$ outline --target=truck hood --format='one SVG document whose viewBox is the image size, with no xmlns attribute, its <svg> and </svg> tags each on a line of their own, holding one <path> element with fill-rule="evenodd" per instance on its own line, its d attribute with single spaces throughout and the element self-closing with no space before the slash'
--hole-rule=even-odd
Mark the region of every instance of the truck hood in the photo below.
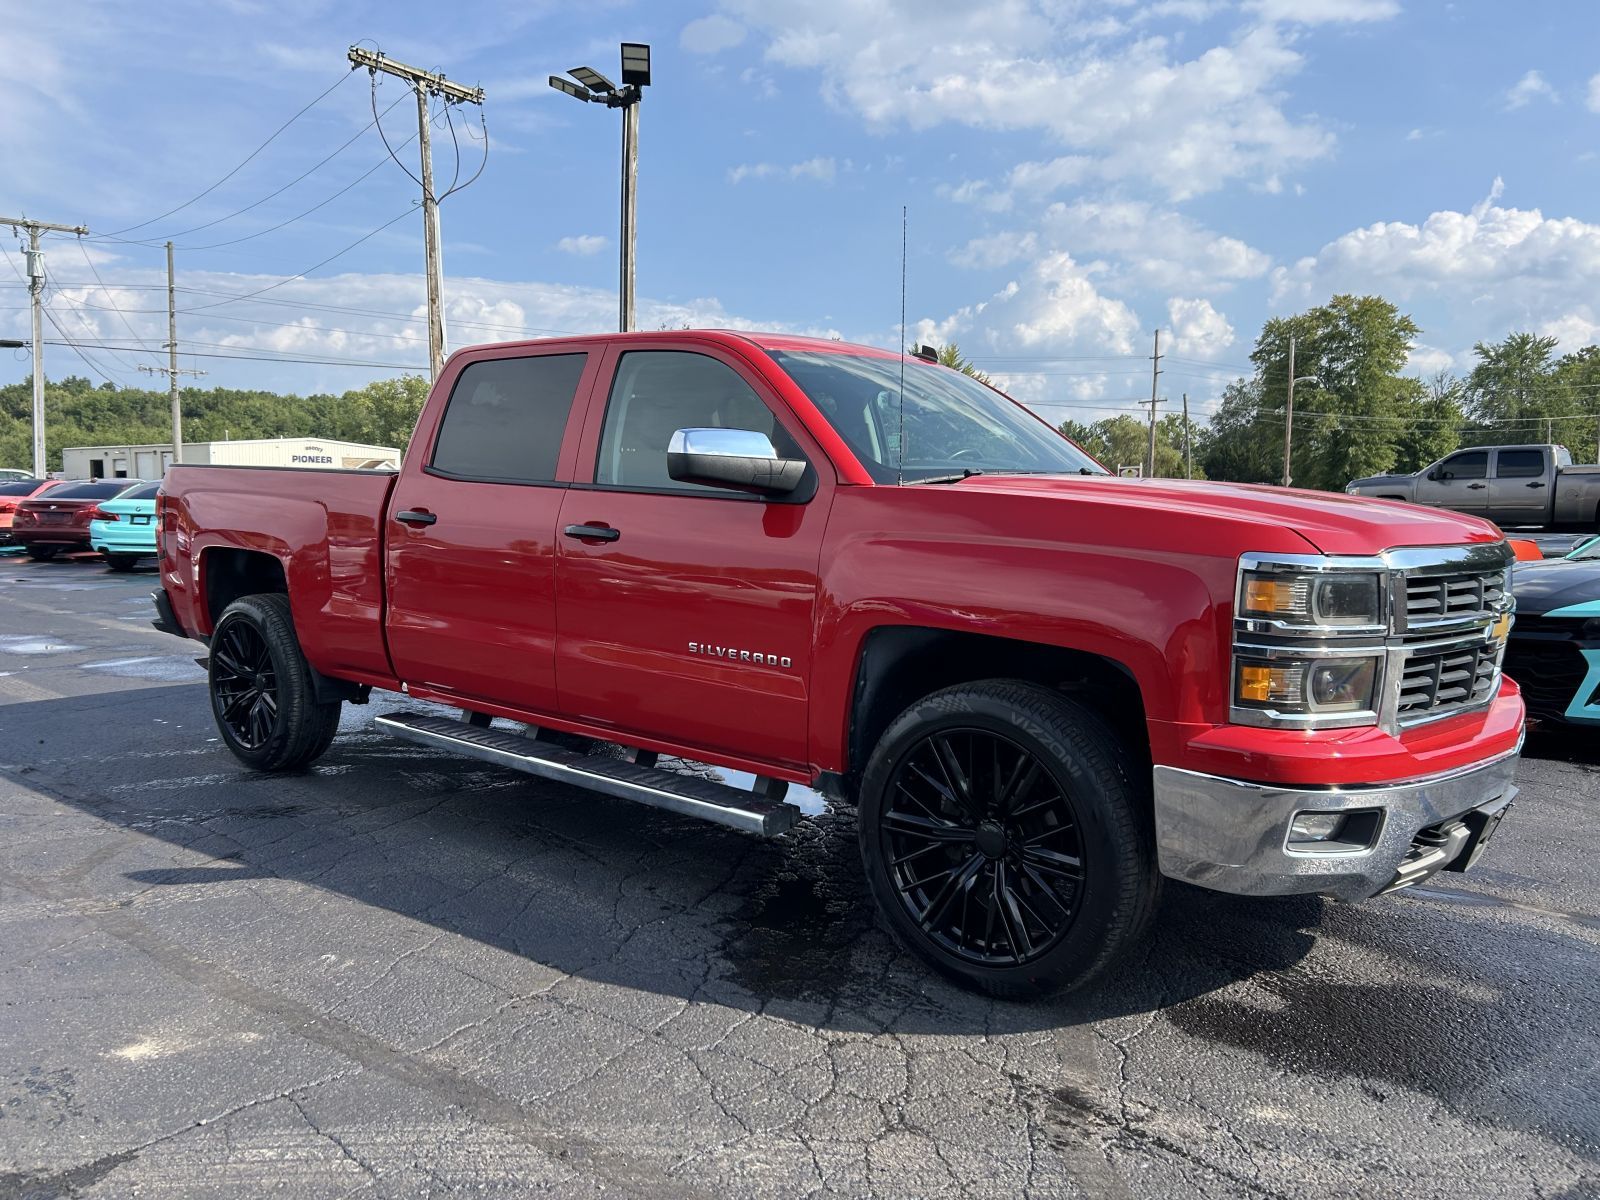
<svg viewBox="0 0 1600 1200">
<path fill-rule="evenodd" d="M 1401 484 L 1408 484 L 1414 481 L 1417 476 L 1410 474 L 1391 473 L 1371 476 L 1353 480 L 1347 486 L 1351 487 L 1362 486 L 1377 486 Z"/>
<path fill-rule="evenodd" d="M 1163 511 L 1180 510 L 1234 520 L 1252 519 L 1266 525 L 1294 530 L 1321 552 L 1332 555 L 1368 555 L 1392 548 L 1499 541 L 1502 535 L 1498 528 L 1485 520 L 1409 504 L 1334 493 L 1259 485 L 1163 479 L 1133 479 L 1110 476 L 992 476 L 974 476 L 954 485 L 960 489 L 1106 503 L 1149 509 L 1156 520 Z"/>
<path fill-rule="evenodd" d="M 1543 562 L 1517 562 L 1512 569 L 1512 584 L 1519 614 L 1538 615 L 1579 605 L 1593 604 L 1600 606 L 1600 561 L 1551 560 Z M 1600 617 L 1600 607 L 1592 614 Z"/>
</svg>

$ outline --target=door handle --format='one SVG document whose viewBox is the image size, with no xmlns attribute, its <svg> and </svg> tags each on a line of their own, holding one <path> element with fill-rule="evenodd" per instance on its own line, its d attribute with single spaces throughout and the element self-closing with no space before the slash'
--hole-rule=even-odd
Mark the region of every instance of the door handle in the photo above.
<svg viewBox="0 0 1600 1200">
<path fill-rule="evenodd" d="M 1530 482 L 1525 485 L 1528 488 L 1536 489 L 1545 487 L 1545 483 L 1541 481 L 1533 481 L 1535 482 Z"/>
<path fill-rule="evenodd" d="M 578 540 L 613 542 L 620 538 L 620 531 L 608 526 L 597 524 L 572 524 L 564 528 L 564 536 Z"/>
<path fill-rule="evenodd" d="M 436 523 L 437 515 L 425 510 L 405 510 L 395 514 L 395 519 L 408 524 L 426 526 Z"/>
<path fill-rule="evenodd" d="M 1483 489 L 1488 485 L 1481 483 L 1473 483 L 1468 485 L 1469 490 L 1481 490 Z"/>
</svg>

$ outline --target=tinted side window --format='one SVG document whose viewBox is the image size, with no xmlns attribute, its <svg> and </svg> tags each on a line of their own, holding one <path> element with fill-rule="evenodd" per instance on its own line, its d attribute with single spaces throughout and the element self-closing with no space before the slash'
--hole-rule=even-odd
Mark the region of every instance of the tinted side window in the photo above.
<svg viewBox="0 0 1600 1200">
<path fill-rule="evenodd" d="M 622 355 L 609 398 L 596 470 L 596 482 L 615 486 L 700 491 L 729 495 L 725 490 L 675 481 L 667 473 L 667 449 L 671 436 L 677 429 L 708 427 L 750 430 L 767 434 L 782 457 L 803 457 L 797 446 L 756 393 L 731 367 L 704 354 L 676 351 L 635 351 Z"/>
<path fill-rule="evenodd" d="M 430 467 L 440 473 L 463 479 L 520 483 L 550 482 L 554 479 L 559 450 L 587 356 L 583 353 L 488 360 L 467 365 L 455 383 L 437 436 Z"/>
<path fill-rule="evenodd" d="M 1538 477 L 1545 473 L 1544 452 L 1536 450 L 1500 450 L 1497 457 L 1496 478 Z"/>
<path fill-rule="evenodd" d="M 27 481 L 25 482 L 0 482 L 0 496 L 28 496 L 38 487 L 38 481 Z"/>
<path fill-rule="evenodd" d="M 1487 462 L 1488 456 L 1486 451 L 1476 451 L 1457 455 L 1441 463 L 1441 470 L 1458 479 L 1484 478 L 1487 473 Z"/>
</svg>

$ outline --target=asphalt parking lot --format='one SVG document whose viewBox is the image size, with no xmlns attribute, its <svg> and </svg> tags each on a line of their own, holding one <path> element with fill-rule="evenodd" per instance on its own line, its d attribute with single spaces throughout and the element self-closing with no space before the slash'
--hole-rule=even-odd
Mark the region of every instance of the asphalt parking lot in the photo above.
<svg viewBox="0 0 1600 1200">
<path fill-rule="evenodd" d="M 1534 737 L 1520 778 L 1523 794 L 1479 871 L 1366 904 L 1245 900 L 1171 887 L 1156 935 L 1141 954 L 1086 996 L 1035 1006 L 986 1001 L 930 978 L 877 928 L 859 876 L 851 816 L 828 813 L 771 843 L 389 741 L 370 730 L 371 717 L 402 702 L 347 708 L 342 737 L 311 772 L 273 779 L 245 773 L 217 742 L 193 648 L 148 628 L 151 572 L 119 577 L 91 562 L 6 560 L 0 574 L 0 1196 L 714 1196 L 1471 1197 L 1600 1195 L 1600 739 Z"/>
</svg>

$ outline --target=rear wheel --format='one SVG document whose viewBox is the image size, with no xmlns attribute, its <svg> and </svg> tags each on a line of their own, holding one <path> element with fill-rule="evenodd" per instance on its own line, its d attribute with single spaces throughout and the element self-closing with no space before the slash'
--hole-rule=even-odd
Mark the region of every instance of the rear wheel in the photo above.
<svg viewBox="0 0 1600 1200">
<path fill-rule="evenodd" d="M 1147 924 L 1160 888 L 1145 787 L 1116 736 L 1088 710 L 1046 687 L 1011 681 L 989 681 L 950 688 L 916 702 L 890 726 L 870 760 L 862 782 L 859 822 L 862 855 L 871 888 L 892 929 L 907 947 L 945 975 L 991 994 L 1019 999 L 1080 987 L 1136 942 Z"/>
<path fill-rule="evenodd" d="M 28 555 L 35 561 L 48 561 L 56 557 L 62 547 L 55 545 L 32 545 L 27 548 Z"/>
<path fill-rule="evenodd" d="M 104 558 L 109 568 L 119 572 L 129 572 L 133 570 L 138 562 L 139 556 L 123 554 L 103 553 Z"/>
<path fill-rule="evenodd" d="M 317 703 L 310 669 L 295 636 L 287 597 L 278 593 L 243 597 L 226 608 L 213 633 L 209 659 L 209 687 L 216 724 L 230 750 L 246 765 L 261 771 L 281 771 L 304 767 L 326 751 L 337 731 L 341 702 Z"/>
</svg>

